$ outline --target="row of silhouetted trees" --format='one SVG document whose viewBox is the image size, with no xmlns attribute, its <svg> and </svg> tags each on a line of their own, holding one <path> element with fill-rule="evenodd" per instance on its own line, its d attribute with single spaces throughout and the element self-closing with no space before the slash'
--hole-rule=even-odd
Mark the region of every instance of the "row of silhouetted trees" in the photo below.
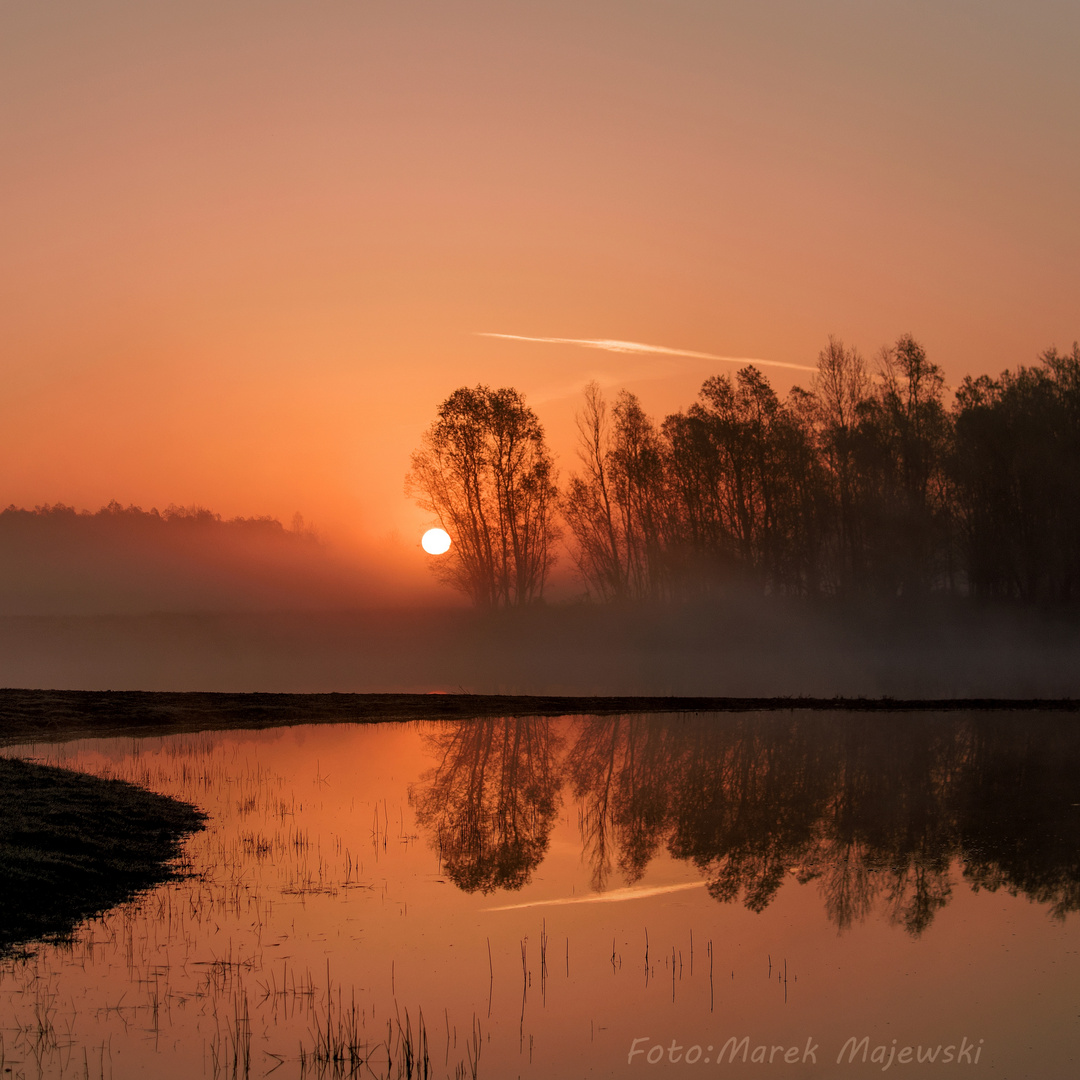
<svg viewBox="0 0 1080 1080">
<path fill-rule="evenodd" d="M 656 423 L 627 390 L 608 402 L 595 384 L 588 387 L 578 421 L 580 466 L 560 492 L 538 418 L 514 389 L 460 388 L 445 402 L 414 458 L 408 488 L 456 540 L 441 573 L 481 606 L 518 606 L 540 599 L 561 536 L 590 595 L 605 600 L 680 600 L 716 596 L 736 582 L 780 596 L 913 599 L 939 593 L 1068 604 L 1080 600 L 1080 346 L 1065 354 L 1049 349 L 1038 366 L 965 380 L 949 401 L 941 369 L 910 335 L 880 353 L 873 371 L 857 351 L 831 338 L 807 390 L 796 386 L 783 401 L 754 366 L 706 380 L 695 404 Z"/>
</svg>

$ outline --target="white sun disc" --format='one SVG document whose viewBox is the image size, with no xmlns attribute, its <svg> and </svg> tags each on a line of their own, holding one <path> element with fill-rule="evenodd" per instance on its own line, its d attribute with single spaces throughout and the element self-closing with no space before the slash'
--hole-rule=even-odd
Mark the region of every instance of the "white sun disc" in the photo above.
<svg viewBox="0 0 1080 1080">
<path fill-rule="evenodd" d="M 426 553 L 436 555 L 442 554 L 449 550 L 451 543 L 451 537 L 441 528 L 432 528 L 425 532 L 421 540 L 421 544 Z"/>
</svg>

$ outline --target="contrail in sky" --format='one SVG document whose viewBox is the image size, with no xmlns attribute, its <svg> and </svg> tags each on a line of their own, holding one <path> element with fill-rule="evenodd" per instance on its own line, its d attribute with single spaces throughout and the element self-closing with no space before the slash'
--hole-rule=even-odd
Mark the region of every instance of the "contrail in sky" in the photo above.
<svg viewBox="0 0 1080 1080">
<path fill-rule="evenodd" d="M 705 882 L 693 882 L 673 885 L 639 888 L 623 888 L 604 893 L 575 897 L 558 898 L 482 909 L 488 911 L 504 911 L 535 907 L 558 906 L 587 903 L 606 903 L 633 900 L 704 887 Z"/>
<path fill-rule="evenodd" d="M 480 332 L 477 336 L 532 342 L 575 345 L 583 347 L 619 353 L 658 354 L 735 363 L 778 367 L 796 370 L 816 372 L 817 368 L 799 364 L 754 358 L 724 356 L 708 353 L 633 342 L 607 339 L 574 339 L 554 337 L 533 337 L 509 334 Z"/>
</svg>

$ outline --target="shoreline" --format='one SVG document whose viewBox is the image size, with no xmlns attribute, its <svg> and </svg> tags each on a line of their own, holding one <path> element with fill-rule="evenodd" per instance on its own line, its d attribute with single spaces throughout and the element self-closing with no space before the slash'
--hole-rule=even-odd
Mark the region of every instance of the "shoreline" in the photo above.
<svg viewBox="0 0 1080 1080">
<path fill-rule="evenodd" d="M 329 693 L 258 693 L 138 691 L 58 691 L 0 688 L 0 746 L 93 737 L 154 735 L 181 732 L 254 729 L 308 723 L 363 723 L 466 719 L 497 716 L 551 716 L 583 714 L 817 711 L 883 713 L 993 711 L 1080 712 L 1080 700 L 1069 698 L 1003 698 L 699 697 Z"/>
<path fill-rule="evenodd" d="M 1080 714 L 1080 701 L 1073 699 L 929 699 L 777 697 L 598 697 L 448 694 L 312 694 L 127 691 L 56 691 L 0 689 L 0 746 L 28 745 L 82 738 L 155 736 L 206 731 L 253 730 L 311 723 L 366 723 L 480 719 L 494 717 L 684 713 L 760 713 L 801 712 L 891 715 L 934 712 L 1023 712 Z M 205 814 L 198 808 L 123 781 L 108 780 L 0 754 L 0 872 L 10 887 L 0 891 L 0 957 L 18 952 L 38 940 L 69 936 L 78 924 L 176 876 L 183 837 L 204 827 Z"/>
<path fill-rule="evenodd" d="M 203 828 L 207 816 L 194 806 L 120 780 L 110 780 L 62 768 L 0 757 L 0 873 L 5 883 L 0 892 L 0 958 L 24 951 L 32 942 L 68 939 L 79 924 L 179 875 L 178 860 L 184 837 Z"/>
</svg>

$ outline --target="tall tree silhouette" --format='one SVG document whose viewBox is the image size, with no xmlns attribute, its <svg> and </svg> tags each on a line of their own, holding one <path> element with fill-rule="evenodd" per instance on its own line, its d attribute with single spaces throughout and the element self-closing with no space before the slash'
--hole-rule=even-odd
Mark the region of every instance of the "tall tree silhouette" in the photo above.
<svg viewBox="0 0 1080 1080">
<path fill-rule="evenodd" d="M 1080 346 L 1074 345 L 1071 353 L 1060 354 L 1052 348 L 1042 355 L 1043 367 L 1005 371 L 996 381 L 986 376 L 965 379 L 957 394 L 955 472 L 970 591 L 976 595 L 1059 602 L 1075 601 L 1080 595 Z"/>
<path fill-rule="evenodd" d="M 439 407 L 437 419 L 424 435 L 421 447 L 413 455 L 405 489 L 422 508 L 433 514 L 454 541 L 448 557 L 434 565 L 444 579 L 470 597 L 480 607 L 524 606 L 541 598 L 554 558 L 554 542 L 557 538 L 555 469 L 538 419 L 516 389 L 479 387 L 458 389 Z"/>
<path fill-rule="evenodd" d="M 585 408 L 578 415 L 579 455 L 584 471 L 572 477 L 564 499 L 563 511 L 576 542 L 575 561 L 587 588 L 598 597 L 612 600 L 660 598 L 664 588 L 665 526 L 665 458 L 659 433 L 634 394 L 622 390 L 610 412 L 596 383 L 585 388 Z"/>
<path fill-rule="evenodd" d="M 909 335 L 903 335 L 892 348 L 883 349 L 879 358 L 879 380 L 874 395 L 863 405 L 856 443 L 866 554 L 876 591 L 890 597 L 926 595 L 934 585 L 948 584 L 950 566 L 948 542 L 951 498 L 948 486 L 948 467 L 952 429 L 943 403 L 944 379 L 940 366 L 930 361 L 924 348 Z"/>
<path fill-rule="evenodd" d="M 628 595 L 628 573 L 624 517 L 612 456 L 612 433 L 608 407 L 598 383 L 592 382 L 585 387 L 583 409 L 575 416 L 579 437 L 578 456 L 583 471 L 571 476 L 563 501 L 563 512 L 574 539 L 573 555 L 579 574 L 591 593 L 603 600 L 622 600 Z"/>
<path fill-rule="evenodd" d="M 667 417 L 663 425 L 676 523 L 671 532 L 678 536 L 676 562 L 682 569 L 685 584 L 697 576 L 706 589 L 726 573 L 750 578 L 767 590 L 799 593 L 817 590 L 816 462 L 802 399 L 783 404 L 762 373 L 751 365 L 738 371 L 733 379 L 724 374 L 706 380 L 694 405 L 686 412 Z"/>
<path fill-rule="evenodd" d="M 859 512 L 857 463 L 855 457 L 857 433 L 871 393 L 871 380 L 864 360 L 857 350 L 830 336 L 827 346 L 818 355 L 818 370 L 811 382 L 812 425 L 815 430 L 825 504 L 826 558 L 830 564 L 827 571 L 829 591 L 848 596 L 857 590 L 863 578 L 863 528 Z"/>
</svg>

